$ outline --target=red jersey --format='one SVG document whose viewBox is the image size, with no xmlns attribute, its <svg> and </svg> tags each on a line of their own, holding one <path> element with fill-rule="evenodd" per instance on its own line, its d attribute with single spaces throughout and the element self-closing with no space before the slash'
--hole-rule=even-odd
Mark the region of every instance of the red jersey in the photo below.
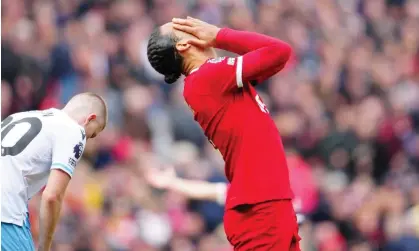
<svg viewBox="0 0 419 251">
<path fill-rule="evenodd" d="M 193 71 L 186 77 L 183 96 L 193 112 L 195 120 L 199 123 L 207 137 L 214 147 L 219 150 L 225 160 L 225 173 L 231 185 L 227 195 L 226 208 L 231 208 L 243 204 L 252 204 L 275 199 L 291 199 L 292 195 L 285 154 L 279 133 L 275 124 L 271 118 L 267 108 L 255 89 L 250 83 L 251 80 L 262 80 L 282 69 L 289 55 L 282 51 L 277 51 L 277 62 L 280 55 L 284 57 L 281 62 L 267 64 L 265 69 L 261 66 L 267 54 L 272 55 L 272 50 L 280 50 L 279 45 L 289 49 L 286 44 L 282 42 L 278 45 L 278 40 L 254 33 L 222 29 L 217 37 L 217 44 L 219 48 L 228 43 L 247 36 L 252 36 L 252 45 L 248 48 L 237 46 L 233 52 L 241 49 L 250 50 L 268 47 L 268 50 L 252 52 L 236 58 L 228 58 L 224 57 L 207 60 L 200 68 Z M 260 39 L 259 44 L 255 41 L 255 37 Z M 245 43 L 249 43 L 248 38 Z"/>
</svg>

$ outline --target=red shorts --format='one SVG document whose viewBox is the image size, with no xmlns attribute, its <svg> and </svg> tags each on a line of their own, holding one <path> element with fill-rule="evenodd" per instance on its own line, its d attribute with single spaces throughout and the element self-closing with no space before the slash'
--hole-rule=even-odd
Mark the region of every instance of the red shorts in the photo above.
<svg viewBox="0 0 419 251">
<path fill-rule="evenodd" d="M 276 200 L 250 205 L 241 205 L 226 211 L 224 217 L 224 226 L 227 237 L 230 243 L 234 246 L 234 250 L 237 251 L 300 251 L 299 244 L 300 238 L 298 234 L 298 226 L 296 217 L 291 200 Z"/>
</svg>

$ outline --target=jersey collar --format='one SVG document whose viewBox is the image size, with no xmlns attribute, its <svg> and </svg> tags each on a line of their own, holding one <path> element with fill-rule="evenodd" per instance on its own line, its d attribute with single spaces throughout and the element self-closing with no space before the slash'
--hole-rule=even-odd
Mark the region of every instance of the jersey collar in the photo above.
<svg viewBox="0 0 419 251">
<path fill-rule="evenodd" d="M 195 68 L 190 71 L 189 75 L 199 70 L 200 67 L 196 67 L 198 68 Z"/>
<path fill-rule="evenodd" d="M 65 112 L 63 110 L 55 108 L 50 108 L 52 109 L 57 113 L 55 114 L 59 114 L 59 116 L 60 116 L 67 120 L 71 123 L 75 124 L 76 125 L 84 132 L 85 132 L 85 128 L 79 124 Z"/>
</svg>

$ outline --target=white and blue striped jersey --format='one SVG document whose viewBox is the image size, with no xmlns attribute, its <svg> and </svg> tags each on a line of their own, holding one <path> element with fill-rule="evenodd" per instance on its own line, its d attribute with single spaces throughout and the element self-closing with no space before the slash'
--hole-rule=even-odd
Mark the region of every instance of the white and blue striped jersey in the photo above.
<svg viewBox="0 0 419 251">
<path fill-rule="evenodd" d="M 50 109 L 41 111 L 33 111 L 18 113 L 11 115 L 2 121 L 1 126 L 1 161 L 0 172 L 1 194 L 1 222 L 10 223 L 22 226 L 27 214 L 27 206 L 29 199 L 37 193 L 46 185 L 51 169 L 60 169 L 66 173 L 71 177 L 77 164 L 83 153 L 84 147 L 86 143 L 86 136 L 84 128 L 78 124 L 65 113 L 57 109 Z"/>
</svg>

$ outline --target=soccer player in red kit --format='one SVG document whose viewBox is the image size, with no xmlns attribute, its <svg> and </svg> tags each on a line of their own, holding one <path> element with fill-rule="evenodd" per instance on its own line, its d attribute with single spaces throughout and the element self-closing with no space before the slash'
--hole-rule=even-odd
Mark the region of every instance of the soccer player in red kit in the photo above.
<svg viewBox="0 0 419 251">
<path fill-rule="evenodd" d="M 174 83 L 183 73 L 186 77 L 183 95 L 194 115 L 194 119 L 199 123 L 208 139 L 222 155 L 225 161 L 225 172 L 230 184 L 227 196 L 224 223 L 227 238 L 236 250 L 244 251 L 255 250 L 272 250 L 276 251 L 299 250 L 298 224 L 291 200 L 293 195 L 291 189 L 285 154 L 279 133 L 265 105 L 253 86 L 280 71 L 285 65 L 291 54 L 291 47 L 281 40 L 255 33 L 216 27 L 203 21 L 188 17 L 187 19 L 175 19 L 155 30 L 149 40 L 147 51 L 149 61 L 155 70 L 164 75 L 167 83 Z M 216 57 L 213 47 L 237 53 L 239 57 Z"/>
</svg>

